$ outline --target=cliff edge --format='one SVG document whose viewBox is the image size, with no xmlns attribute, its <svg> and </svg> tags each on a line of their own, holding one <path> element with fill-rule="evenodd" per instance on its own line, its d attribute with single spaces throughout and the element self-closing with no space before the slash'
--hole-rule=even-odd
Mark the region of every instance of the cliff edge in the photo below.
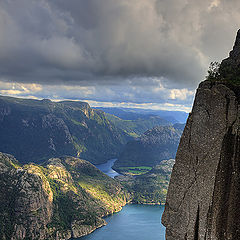
<svg viewBox="0 0 240 240">
<path fill-rule="evenodd" d="M 223 61 L 220 67 L 221 80 L 213 81 L 205 81 L 200 84 L 197 91 L 192 111 L 189 116 L 186 126 L 182 135 L 176 157 L 176 162 L 174 166 L 169 186 L 165 210 L 162 219 L 163 224 L 166 226 L 166 240 L 233 240 L 240 239 L 240 132 L 240 87 L 235 77 L 238 72 L 240 57 L 239 53 L 240 39 L 239 31 L 238 33 L 234 48 L 231 52 L 229 58 Z M 228 72 L 230 68 L 234 69 L 234 75 L 228 74 L 228 78 L 224 78 L 223 71 Z M 229 82 L 229 77 L 233 78 Z M 238 55 L 239 59 L 235 59 Z"/>
</svg>

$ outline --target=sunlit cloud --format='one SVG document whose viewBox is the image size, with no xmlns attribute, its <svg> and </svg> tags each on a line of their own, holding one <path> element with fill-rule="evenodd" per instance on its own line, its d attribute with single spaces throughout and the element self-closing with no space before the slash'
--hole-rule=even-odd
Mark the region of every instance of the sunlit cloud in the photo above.
<svg viewBox="0 0 240 240">
<path fill-rule="evenodd" d="M 190 91 L 187 89 L 171 89 L 170 92 L 170 99 L 174 99 L 185 100 L 190 96 L 193 96 L 195 92 L 194 91 Z"/>
</svg>

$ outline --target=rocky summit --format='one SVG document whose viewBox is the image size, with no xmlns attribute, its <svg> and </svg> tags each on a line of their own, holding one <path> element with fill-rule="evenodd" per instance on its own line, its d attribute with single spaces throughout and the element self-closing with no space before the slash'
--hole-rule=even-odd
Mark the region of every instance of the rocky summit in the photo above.
<svg viewBox="0 0 240 240">
<path fill-rule="evenodd" d="M 237 34 L 237 35 L 233 49 L 230 53 L 228 58 L 223 60 L 220 66 L 219 71 L 221 78 L 235 83 L 239 85 L 240 83 L 240 29 Z"/>
<path fill-rule="evenodd" d="M 240 33 L 238 32 L 237 39 L 233 50 L 230 54 L 229 58 L 223 61 L 220 67 L 220 80 L 202 82 L 197 91 L 192 111 L 189 117 L 180 142 L 176 157 L 176 162 L 174 166 L 169 186 L 166 205 L 162 220 L 163 223 L 166 227 L 166 240 L 233 240 L 240 239 L 240 132 L 240 88 L 238 83 L 239 75 L 238 76 L 240 57 L 239 51 L 240 43 Z"/>
</svg>

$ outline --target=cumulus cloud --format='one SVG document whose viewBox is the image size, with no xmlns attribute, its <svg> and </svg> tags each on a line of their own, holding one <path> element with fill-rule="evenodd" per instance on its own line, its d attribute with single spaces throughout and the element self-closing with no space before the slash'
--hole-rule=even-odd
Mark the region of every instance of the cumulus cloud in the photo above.
<svg viewBox="0 0 240 240">
<path fill-rule="evenodd" d="M 170 92 L 170 96 L 169 94 L 170 99 L 174 99 L 185 100 L 189 97 L 187 96 L 192 96 L 194 93 L 194 91 L 189 91 L 189 90 L 185 88 L 183 89 L 171 89 Z"/>
<path fill-rule="evenodd" d="M 15 83 L 49 85 L 55 86 L 57 96 L 63 96 L 67 86 L 76 86 L 80 88 L 67 90 L 80 98 L 87 98 L 91 100 L 114 101 L 131 101 L 137 103 L 141 101 L 152 102 L 175 101 L 189 101 L 187 98 L 192 98 L 192 91 L 197 85 L 203 79 L 210 61 L 220 60 L 226 56 L 231 48 L 236 32 L 239 27 L 240 11 L 240 2 L 236 0 L 195 0 L 189 1 L 165 0 L 72 0 L 1 0 L 0 5 L 0 76 L 4 82 Z M 2 89 L 2 94 L 7 90 L 21 91 L 17 94 L 22 94 L 24 89 Z M 43 90 L 36 92 L 43 93 L 48 88 L 43 86 Z"/>
</svg>

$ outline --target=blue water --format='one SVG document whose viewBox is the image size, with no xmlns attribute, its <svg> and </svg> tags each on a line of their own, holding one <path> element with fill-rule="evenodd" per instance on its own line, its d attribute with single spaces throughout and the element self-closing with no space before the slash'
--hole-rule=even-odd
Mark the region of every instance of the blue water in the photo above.
<svg viewBox="0 0 240 240">
<path fill-rule="evenodd" d="M 105 163 L 97 165 L 95 165 L 96 167 L 104 173 L 113 178 L 116 176 L 120 175 L 120 174 L 113 170 L 112 167 L 113 166 L 115 161 L 117 161 L 117 159 L 112 159 L 110 160 L 109 160 Z"/>
<path fill-rule="evenodd" d="M 165 240 L 165 230 L 164 226 L 160 223 L 160 219 L 162 215 L 164 208 L 163 206 L 134 205 L 128 205 L 122 208 L 124 209 L 118 213 L 116 213 L 109 217 L 105 218 L 108 224 L 102 228 L 98 229 L 89 235 L 84 237 L 78 238 L 80 240 L 142 240 Z"/>
<path fill-rule="evenodd" d="M 161 217 L 165 206 L 134 205 L 127 205 L 118 213 L 116 213 L 104 219 L 109 223 L 101 228 L 96 230 L 89 235 L 78 239 L 80 240 L 141 240 L 165 240 L 165 227 L 161 223 Z M 112 159 L 103 164 L 96 165 L 97 168 L 109 176 L 113 178 L 119 174 L 111 168 L 117 159 Z"/>
</svg>

